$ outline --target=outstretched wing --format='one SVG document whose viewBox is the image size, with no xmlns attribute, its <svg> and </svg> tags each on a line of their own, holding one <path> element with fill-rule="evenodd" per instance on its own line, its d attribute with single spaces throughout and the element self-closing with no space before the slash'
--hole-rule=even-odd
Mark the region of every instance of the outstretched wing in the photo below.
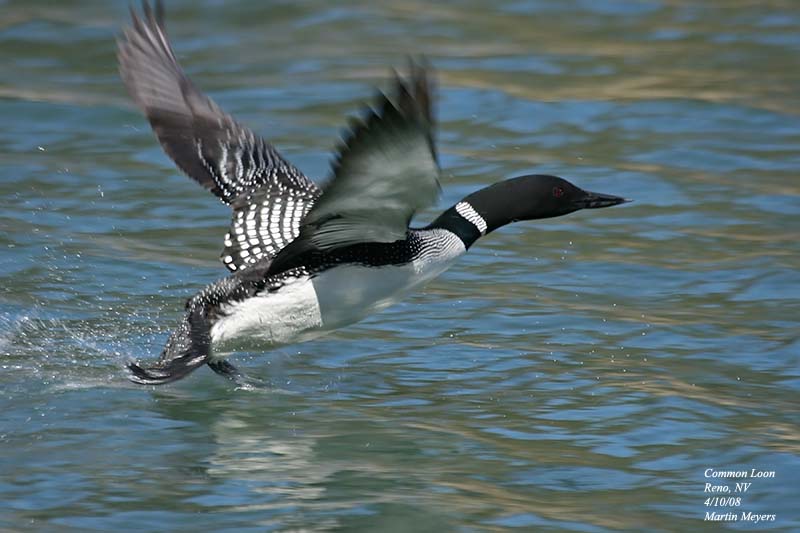
<svg viewBox="0 0 800 533">
<path fill-rule="evenodd" d="M 389 95 L 381 94 L 374 109 L 369 109 L 363 119 L 352 122 L 350 131 L 340 148 L 333 169 L 333 178 L 303 220 L 299 236 L 279 253 L 273 262 L 269 272 L 276 273 L 290 266 L 295 258 L 311 250 L 325 251 L 363 242 L 392 242 L 406 238 L 409 223 L 415 212 L 432 204 L 436 199 L 440 190 L 438 179 L 439 171 L 433 138 L 433 121 L 431 111 L 431 86 L 425 67 L 412 63 L 410 80 L 406 81 L 395 75 L 393 91 Z"/>
<path fill-rule="evenodd" d="M 279 154 L 273 146 L 237 122 L 194 86 L 179 65 L 165 31 L 162 4 L 156 1 L 155 11 L 144 1 L 142 18 L 132 11 L 132 26 L 127 28 L 118 43 L 118 56 L 121 75 L 133 99 L 146 115 L 164 150 L 185 173 L 214 194 L 234 210 L 230 233 L 226 237 L 222 260 L 231 271 L 241 269 L 264 257 L 271 258 L 299 233 L 300 220 L 320 195 L 319 188 Z"/>
</svg>

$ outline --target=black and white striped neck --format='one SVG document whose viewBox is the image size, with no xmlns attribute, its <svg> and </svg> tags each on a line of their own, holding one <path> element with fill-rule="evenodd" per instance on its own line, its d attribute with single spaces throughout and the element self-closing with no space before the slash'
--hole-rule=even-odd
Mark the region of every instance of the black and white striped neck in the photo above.
<svg viewBox="0 0 800 533">
<path fill-rule="evenodd" d="M 429 225 L 426 229 L 431 229 L 440 228 L 448 230 L 457 236 L 463 243 L 466 249 L 469 249 L 471 245 L 487 232 L 487 224 L 485 220 L 474 208 L 468 201 L 462 200 L 442 213 L 434 222 Z"/>
<path fill-rule="evenodd" d="M 440 215 L 428 228 L 443 228 L 459 236 L 467 249 L 479 238 L 507 224 L 518 221 L 557 217 L 585 208 L 605 207 L 625 202 L 624 198 L 588 192 L 559 177 L 547 175 L 526 175 L 498 182 L 469 195 Z"/>
</svg>

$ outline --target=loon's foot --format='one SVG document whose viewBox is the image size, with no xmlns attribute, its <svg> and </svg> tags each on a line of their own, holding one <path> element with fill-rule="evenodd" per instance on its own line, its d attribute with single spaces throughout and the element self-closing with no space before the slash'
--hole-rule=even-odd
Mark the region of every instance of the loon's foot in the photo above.
<svg viewBox="0 0 800 533">
<path fill-rule="evenodd" d="M 195 306 L 185 314 L 180 324 L 172 333 L 159 359 L 149 366 L 144 367 L 132 361 L 126 365 L 130 373 L 129 379 L 135 383 L 147 385 L 158 385 L 175 381 L 184 377 L 207 361 L 210 345 L 209 325 L 200 308 Z"/>
<path fill-rule="evenodd" d="M 129 379 L 135 383 L 146 385 L 158 385 L 167 383 L 181 379 L 197 367 L 203 364 L 205 357 L 203 355 L 190 358 L 186 357 L 174 359 L 165 363 L 161 361 L 150 367 L 144 367 L 134 362 L 127 363 L 126 367 L 130 371 Z"/>
<path fill-rule="evenodd" d="M 231 380 L 239 387 L 244 388 L 256 388 L 265 386 L 266 382 L 260 379 L 248 375 L 242 372 L 235 366 L 226 360 L 221 359 L 214 361 L 208 361 L 207 364 L 214 372 Z"/>
</svg>

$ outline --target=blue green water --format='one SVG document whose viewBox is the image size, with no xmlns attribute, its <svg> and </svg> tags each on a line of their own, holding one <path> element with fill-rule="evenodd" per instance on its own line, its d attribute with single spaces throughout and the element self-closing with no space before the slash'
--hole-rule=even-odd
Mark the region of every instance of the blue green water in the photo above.
<svg viewBox="0 0 800 533">
<path fill-rule="evenodd" d="M 440 210 L 487 183 L 528 172 L 555 173 L 587 189 L 634 198 L 627 206 L 507 227 L 479 242 L 453 269 L 401 304 L 323 339 L 266 353 L 240 354 L 235 362 L 271 384 L 262 390 L 239 390 L 204 368 L 177 384 L 155 389 L 127 383 L 123 362 L 157 356 L 187 297 L 225 273 L 217 259 L 230 213 L 209 194 L 176 171 L 127 97 L 116 72 L 114 39 L 128 19 L 126 1 L 0 2 L 0 527 L 9 531 L 609 531 L 800 530 L 800 115 L 800 9 L 792 2 L 705 1 L 423 2 L 168 2 L 168 26 L 178 54 L 190 75 L 226 109 L 269 139 L 310 176 L 323 180 L 343 122 L 408 55 L 426 54 L 437 70 L 440 159 L 445 170 Z M 706 470 L 773 470 L 775 477 L 754 479 L 746 494 L 705 493 L 706 483 L 735 487 L 735 481 L 705 477 Z M 774 514 L 774 522 L 705 522 L 706 512 Z M 741 496 L 740 506 L 705 505 L 710 496 Z"/>
</svg>

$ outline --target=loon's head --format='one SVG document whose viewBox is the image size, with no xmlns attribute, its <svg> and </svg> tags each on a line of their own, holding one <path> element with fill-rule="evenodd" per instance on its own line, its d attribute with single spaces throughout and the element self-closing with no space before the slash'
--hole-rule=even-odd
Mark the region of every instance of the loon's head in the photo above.
<svg viewBox="0 0 800 533">
<path fill-rule="evenodd" d="M 521 176 L 497 182 L 464 198 L 461 202 L 470 206 L 481 220 L 481 234 L 485 234 L 511 222 L 548 218 L 565 215 L 582 209 L 608 207 L 631 201 L 621 197 L 586 191 L 564 179 L 556 176 L 535 174 Z"/>
<path fill-rule="evenodd" d="M 459 236 L 468 249 L 481 236 L 489 233 L 500 227 L 513 222 L 562 216 L 582 209 L 608 207 L 631 201 L 617 196 L 586 191 L 564 179 L 556 176 L 539 174 L 521 176 L 497 182 L 489 186 L 474 192 L 440 215 L 429 227 L 439 227 L 447 229 Z"/>
<path fill-rule="evenodd" d="M 586 191 L 562 178 L 550 175 L 526 175 L 503 181 L 509 189 L 505 194 L 513 194 L 520 203 L 519 217 L 514 220 L 526 220 L 555 217 L 565 215 L 581 209 L 608 207 L 631 201 L 622 197 Z"/>
</svg>

